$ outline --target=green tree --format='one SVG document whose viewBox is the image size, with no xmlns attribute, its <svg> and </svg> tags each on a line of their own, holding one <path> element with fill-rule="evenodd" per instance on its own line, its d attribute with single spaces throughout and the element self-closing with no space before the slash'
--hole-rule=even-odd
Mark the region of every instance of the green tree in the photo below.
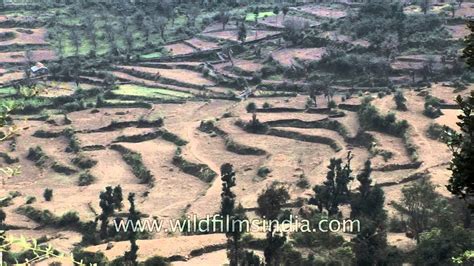
<svg viewBox="0 0 474 266">
<path fill-rule="evenodd" d="M 249 102 L 251 103 L 248 103 L 246 107 L 246 111 L 249 113 L 255 113 L 257 109 L 257 107 L 255 103 L 253 102 Z"/>
<path fill-rule="evenodd" d="M 457 123 L 461 130 L 460 134 L 452 130 L 446 130 L 446 141 L 448 146 L 452 152 L 453 156 L 449 168 L 452 172 L 447 189 L 453 194 L 465 200 L 474 212 L 474 205 L 473 201 L 474 197 L 474 129 L 474 91 L 472 91 L 470 96 L 464 99 L 459 95 L 456 100 L 462 111 L 462 114 L 457 117 L 461 120 Z"/>
<path fill-rule="evenodd" d="M 372 180 L 371 177 L 371 163 L 368 159 L 365 164 L 364 168 L 357 178 L 360 184 L 357 192 L 352 195 L 351 200 L 351 219 L 356 219 L 360 221 L 361 226 L 360 230 L 352 241 L 353 245 L 353 250 L 356 256 L 357 265 L 378 265 L 383 264 L 386 259 L 386 253 L 387 245 L 385 225 L 386 221 L 386 213 L 384 209 L 384 203 L 385 199 L 383 190 L 378 186 L 371 187 Z"/>
<path fill-rule="evenodd" d="M 100 231 L 100 235 L 101 239 L 106 239 L 108 236 L 108 223 L 109 217 L 111 217 L 116 209 L 121 209 L 122 205 L 122 190 L 120 186 L 113 188 L 111 186 L 107 186 L 105 190 L 101 192 L 99 196 L 100 200 L 99 206 L 101 207 L 102 211 L 98 218 L 101 222 Z"/>
<path fill-rule="evenodd" d="M 221 10 L 219 14 L 219 21 L 221 22 L 222 26 L 222 30 L 225 30 L 226 25 L 229 23 L 230 17 L 230 13 L 224 10 Z"/>
<path fill-rule="evenodd" d="M 46 201 L 51 201 L 53 197 L 53 190 L 48 188 L 47 187 L 44 191 L 43 196 Z"/>
<path fill-rule="evenodd" d="M 276 23 L 278 23 L 278 16 L 280 12 L 280 8 L 277 6 L 275 6 L 273 10 L 274 15 L 275 13 L 276 19 Z"/>
<path fill-rule="evenodd" d="M 452 265 L 452 259 L 470 250 L 474 250 L 474 244 L 472 240 L 474 239 L 474 233 L 471 229 L 466 229 L 460 226 L 453 226 L 455 227 L 445 229 L 435 228 L 429 231 L 423 232 L 420 236 L 420 241 L 416 247 L 414 256 L 415 260 L 415 265 Z M 473 265 L 466 262 L 466 264 L 458 264 L 461 265 Z"/>
<path fill-rule="evenodd" d="M 236 195 L 232 192 L 231 188 L 235 186 L 235 173 L 231 164 L 226 163 L 221 166 L 222 194 L 221 192 L 221 209 L 220 213 L 225 224 L 231 225 L 230 228 L 225 228 L 225 231 L 227 239 L 227 252 L 230 263 L 231 266 L 241 265 L 240 261 L 243 255 L 243 251 L 241 245 L 241 239 L 245 229 L 235 226 L 242 224 L 238 222 L 246 219 L 244 210 L 241 204 L 235 209 L 235 201 Z M 227 219 L 230 219 L 229 223 L 226 223 Z"/>
<path fill-rule="evenodd" d="M 130 230 L 128 238 L 130 242 L 131 246 L 129 251 L 125 252 L 124 257 L 124 261 L 128 264 L 126 265 L 131 265 L 135 266 L 138 265 L 137 258 L 138 257 L 137 253 L 139 248 L 136 242 L 137 240 L 137 234 L 134 230 Z M 135 206 L 135 194 L 133 193 L 129 193 L 128 198 L 130 205 L 128 220 L 128 221 L 132 221 L 132 224 L 137 224 L 140 218 L 140 215 Z"/>
<path fill-rule="evenodd" d="M 408 186 L 402 187 L 402 196 L 400 203 L 392 202 L 392 206 L 401 214 L 407 216 L 407 223 L 408 229 L 414 236 L 418 243 L 420 240 L 420 234 L 427 229 L 431 228 L 432 224 L 431 220 L 435 218 L 440 203 L 439 201 L 439 197 L 435 191 L 435 186 L 430 181 L 422 179 Z"/>
<path fill-rule="evenodd" d="M 465 44 L 466 46 L 463 51 L 463 57 L 466 61 L 467 64 L 471 69 L 474 68 L 474 20 L 471 20 L 467 22 L 467 26 L 468 26 L 470 30 L 470 34 L 465 38 Z"/>
<path fill-rule="evenodd" d="M 315 195 L 310 199 L 309 203 L 317 206 L 320 212 L 327 210 L 329 216 L 339 214 L 339 204 L 349 201 L 349 194 L 348 183 L 353 180 L 352 172 L 350 164 L 353 157 L 349 151 L 347 157 L 347 161 L 345 165 L 343 165 L 343 160 L 332 158 L 328 167 L 329 170 L 326 177 L 326 181 L 324 181 L 322 185 L 316 185 L 313 189 Z"/>
<path fill-rule="evenodd" d="M 70 37 L 71 44 L 72 44 L 74 48 L 74 52 L 75 56 L 78 56 L 79 54 L 79 49 L 81 45 L 81 38 L 80 36 L 77 28 L 71 28 L 69 37 Z"/>
<path fill-rule="evenodd" d="M 396 109 L 400 111 L 407 111 L 408 109 L 406 105 L 406 101 L 407 101 L 405 97 L 404 96 L 402 91 L 397 91 L 394 96 L 394 98 L 396 105 Z"/>
<path fill-rule="evenodd" d="M 242 43 L 244 43 L 246 41 L 247 35 L 247 29 L 244 22 L 243 22 L 239 25 L 238 34 L 238 40 Z"/>
<path fill-rule="evenodd" d="M 260 194 L 257 201 L 258 205 L 256 212 L 262 218 L 270 221 L 266 239 L 266 246 L 264 250 L 265 261 L 267 265 L 279 265 L 280 258 L 279 257 L 279 252 L 286 241 L 286 237 L 284 234 L 283 236 L 275 234 L 275 222 L 280 216 L 283 207 L 290 198 L 288 190 L 284 187 L 274 183 Z"/>
</svg>

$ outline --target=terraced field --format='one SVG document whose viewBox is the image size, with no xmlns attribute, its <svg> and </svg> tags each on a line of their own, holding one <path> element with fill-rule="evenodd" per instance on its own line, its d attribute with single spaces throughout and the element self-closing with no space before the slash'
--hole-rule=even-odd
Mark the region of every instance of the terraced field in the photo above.
<svg viewBox="0 0 474 266">
<path fill-rule="evenodd" d="M 32 50 L 32 60 L 51 64 L 58 63 L 58 58 L 45 37 L 46 28 L 31 29 L 30 33 L 14 28 L 0 28 L 0 33 L 16 31 L 14 39 L 0 42 L 9 51 L 0 52 L 0 99 L 11 97 L 21 100 L 26 110 L 13 112 L 12 119 L 19 128 L 18 135 L 0 144 L 0 167 L 19 165 L 22 173 L 5 181 L 0 190 L 0 197 L 18 191 L 5 208 L 7 226 L 15 224 L 6 234 L 37 238 L 46 237 L 46 241 L 62 251 L 71 252 L 82 240 L 78 228 L 45 225 L 43 221 L 20 211 L 27 206 L 42 211 L 48 210 L 52 218 L 76 211 L 81 222 L 90 222 L 98 219 L 101 209 L 99 196 L 106 186 L 120 186 L 124 193 L 135 192 L 137 206 L 143 217 L 170 220 L 195 215 L 200 218 L 219 212 L 221 205 L 222 181 L 219 176 L 221 164 L 231 163 L 236 173 L 236 186 L 232 189 L 249 218 L 256 217 L 257 195 L 274 183 L 283 184 L 289 191 L 288 211 L 296 215 L 305 211 L 303 207 L 314 194 L 313 186 L 325 182 L 330 158 L 345 158 L 349 152 L 354 156 L 351 167 L 356 177 L 368 159 L 372 161 L 372 180 L 385 191 L 385 207 L 390 218 L 399 217 L 391 201 L 401 201 L 403 187 L 419 179 L 432 180 L 440 194 L 449 196 L 445 189 L 450 173 L 446 166 L 452 156 L 445 144 L 428 136 L 431 123 L 444 124 L 457 131 L 455 118 L 460 112 L 454 101 L 456 95 L 468 96 L 473 89 L 472 83 L 460 91 L 451 80 L 430 81 L 420 73 L 431 62 L 433 72 L 453 68 L 454 62 L 442 59 L 442 54 L 405 54 L 386 59 L 389 70 L 383 85 L 376 83 L 380 77 L 366 72 L 380 69 L 378 64 L 368 70 L 364 66 L 358 76 L 352 73 L 348 63 L 338 78 L 328 79 L 330 64 L 338 61 L 326 54 L 340 46 L 362 52 L 372 45 L 368 40 L 349 37 L 329 28 L 316 37 L 328 42 L 327 46 L 294 45 L 285 39 L 284 19 L 301 18 L 317 29 L 324 22 L 342 19 L 359 9 L 343 5 L 311 5 L 291 7 L 289 15 L 276 15 L 271 11 L 259 12 L 257 25 L 253 12 L 241 17 L 248 25 L 245 41 L 237 46 L 238 29 L 233 22 L 224 29 L 214 21 L 193 36 L 168 43 L 157 49 L 149 49 L 136 57 L 98 63 L 75 76 L 71 72 L 35 78 L 41 90 L 33 97 L 18 94 L 14 86 L 26 78 L 20 66 L 25 60 L 26 47 L 41 46 Z M 225 234 L 189 235 L 162 231 L 138 240 L 140 261 L 159 255 L 178 265 L 219 265 L 227 263 Z M 361 113 L 366 104 L 372 105 L 381 117 L 393 123 L 406 120 L 407 129 L 401 133 L 375 126 L 369 127 Z M 85 251 L 101 251 L 111 261 L 129 249 L 129 242 L 118 238 L 85 246 Z M 416 241 L 407 234 L 391 231 L 387 233 L 391 244 L 412 251 Z M 427 94 L 444 100 L 440 106 L 441 116 L 434 119 L 426 116 Z M 312 70 L 314 75 L 293 75 L 296 67 L 309 68 L 321 61 L 328 64 Z M 398 110 L 393 95 L 402 90 L 409 110 Z M 449 25 L 453 40 L 467 35 L 462 25 Z M 129 203 L 124 199 L 124 206 L 114 214 L 127 218 Z M 55 192 L 51 201 L 43 200 L 45 187 Z M 341 216 L 348 217 L 350 205 L 343 203 Z M 411 71 L 417 71 L 416 82 L 412 82 Z M 355 192 L 358 183 L 353 182 L 348 187 Z M 261 131 L 250 127 L 257 121 Z M 224 53 L 229 47 L 234 48 L 233 53 Z M 7 20 L 7 16 L 0 16 L 0 23 Z M 266 236 L 253 234 L 255 240 Z M 469 12 L 461 8 L 459 16 Z M 255 253 L 264 257 L 259 248 Z M 301 185 L 303 177 L 307 185 Z"/>
</svg>

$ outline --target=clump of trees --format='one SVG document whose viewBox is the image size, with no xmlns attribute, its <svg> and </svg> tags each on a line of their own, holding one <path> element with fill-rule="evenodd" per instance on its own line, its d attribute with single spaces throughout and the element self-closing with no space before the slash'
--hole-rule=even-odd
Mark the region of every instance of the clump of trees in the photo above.
<svg viewBox="0 0 474 266">
<path fill-rule="evenodd" d="M 409 125 L 406 120 L 397 121 L 395 114 L 391 113 L 384 115 L 380 114 L 376 107 L 372 105 L 369 101 L 364 101 L 358 111 L 359 120 L 361 127 L 365 130 L 373 130 L 386 133 L 394 136 L 401 137 L 408 131 Z"/>
</svg>

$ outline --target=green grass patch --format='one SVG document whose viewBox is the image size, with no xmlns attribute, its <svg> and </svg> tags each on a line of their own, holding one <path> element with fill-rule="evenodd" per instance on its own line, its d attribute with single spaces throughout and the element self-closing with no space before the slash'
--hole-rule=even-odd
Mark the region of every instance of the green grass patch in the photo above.
<svg viewBox="0 0 474 266">
<path fill-rule="evenodd" d="M 153 59 L 162 57 L 164 55 L 160 52 L 152 52 L 154 53 L 145 54 L 141 56 L 141 58 L 146 59 Z"/>
<path fill-rule="evenodd" d="M 275 16 L 275 15 L 272 11 L 268 11 L 266 12 L 262 12 L 258 13 L 258 19 L 264 18 L 267 17 Z M 253 13 L 247 13 L 245 21 L 255 21 L 255 14 Z"/>
<path fill-rule="evenodd" d="M 118 90 L 113 90 L 114 94 L 119 95 L 132 96 L 152 98 L 164 99 L 188 98 L 192 96 L 190 93 L 183 92 L 166 89 L 158 88 L 154 88 L 136 85 L 130 84 L 121 85 Z"/>
<path fill-rule="evenodd" d="M 14 88 L 12 87 L 2 87 L 4 88 L 0 88 L 0 95 L 14 95 L 16 92 Z"/>
</svg>

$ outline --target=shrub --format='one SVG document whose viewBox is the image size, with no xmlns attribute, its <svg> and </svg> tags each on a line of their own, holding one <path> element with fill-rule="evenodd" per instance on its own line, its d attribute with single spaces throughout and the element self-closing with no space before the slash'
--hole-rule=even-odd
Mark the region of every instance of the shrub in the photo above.
<svg viewBox="0 0 474 266">
<path fill-rule="evenodd" d="M 442 140 L 445 135 L 450 132 L 452 132 L 452 129 L 446 126 L 443 126 L 439 124 L 435 123 L 431 123 L 428 128 L 427 132 L 427 136 L 432 139 L 437 140 Z"/>
<path fill-rule="evenodd" d="M 436 118 L 442 115 L 442 113 L 440 107 L 443 100 L 440 99 L 429 95 L 425 97 L 425 101 L 423 114 L 428 117 L 432 118 Z"/>
<path fill-rule="evenodd" d="M 96 160 L 89 158 L 86 156 L 82 154 L 79 155 L 71 160 L 72 163 L 82 169 L 89 169 L 93 167 L 98 163 Z"/>
<path fill-rule="evenodd" d="M 204 164 L 197 164 L 187 161 L 182 157 L 181 153 L 182 151 L 180 147 L 178 147 L 176 151 L 172 161 L 175 166 L 179 167 L 182 171 L 186 173 L 197 177 L 205 182 L 211 182 L 217 175 L 214 171 Z"/>
<path fill-rule="evenodd" d="M 67 175 L 69 175 L 73 174 L 77 172 L 76 170 L 69 167 L 70 166 L 63 165 L 57 162 L 55 162 L 51 167 L 55 172 L 60 173 Z"/>
<path fill-rule="evenodd" d="M 32 196 L 28 196 L 26 200 L 26 204 L 32 204 L 32 203 L 36 202 L 36 197 Z"/>
<path fill-rule="evenodd" d="M 140 179 L 142 184 L 148 184 L 152 187 L 154 180 L 154 178 L 150 171 L 146 168 L 143 162 L 140 154 L 130 150 L 120 145 L 112 145 L 111 148 L 121 153 L 122 157 L 127 164 L 132 168 L 132 171 L 135 176 Z"/>
<path fill-rule="evenodd" d="M 302 174 L 299 178 L 296 184 L 296 186 L 300 188 L 305 189 L 310 187 L 309 181 L 308 180 L 304 174 Z"/>
<path fill-rule="evenodd" d="M 260 167 L 257 172 L 257 174 L 258 176 L 263 178 L 267 176 L 271 171 L 269 168 L 264 166 L 265 167 Z"/>
<path fill-rule="evenodd" d="M 35 162 L 35 165 L 39 167 L 43 167 L 46 163 L 49 158 L 43 151 L 41 147 L 39 146 L 35 146 L 37 147 L 31 148 L 29 150 L 29 154 L 28 152 L 27 159 L 28 159 Z"/>
<path fill-rule="evenodd" d="M 44 191 L 43 196 L 46 201 L 51 201 L 53 197 L 53 190 L 48 188 L 47 187 Z"/>
<path fill-rule="evenodd" d="M 270 104 L 267 102 L 265 102 L 262 107 L 265 109 L 271 108 L 271 104 Z"/>
<path fill-rule="evenodd" d="M 388 227 L 390 232 L 397 233 L 402 233 L 406 231 L 407 226 L 406 221 L 403 220 L 398 218 L 399 217 L 394 217 L 390 219 L 389 218 Z"/>
<path fill-rule="evenodd" d="M 155 256 L 146 260 L 143 264 L 145 266 L 165 266 L 169 265 L 165 258 L 159 256 Z"/>
<path fill-rule="evenodd" d="M 250 102 L 246 107 L 246 111 L 249 113 L 254 113 L 257 109 L 257 107 L 255 103 L 254 102 Z"/>
<path fill-rule="evenodd" d="M 68 128 L 63 131 L 67 139 L 68 137 L 69 142 L 68 143 L 68 147 L 66 148 L 66 152 L 70 152 L 75 153 L 79 152 L 81 148 L 80 146 L 80 142 L 76 135 L 75 134 L 74 130 L 72 128 Z"/>
<path fill-rule="evenodd" d="M 67 212 L 60 217 L 56 225 L 60 227 L 71 226 L 77 225 L 80 221 L 80 219 L 77 213 L 78 212 Z"/>
<path fill-rule="evenodd" d="M 87 171 L 81 174 L 80 173 L 78 185 L 81 186 L 86 186 L 92 184 L 96 178 L 88 171 Z"/>
<path fill-rule="evenodd" d="M 72 252 L 74 255 L 74 259 L 77 261 L 81 261 L 85 265 L 108 265 L 108 261 L 105 255 L 101 252 L 90 252 L 81 250 L 77 248 Z"/>
<path fill-rule="evenodd" d="M 396 109 L 400 111 L 407 111 L 408 109 L 406 105 L 406 99 L 401 91 L 397 91 L 394 96 L 394 98 L 396 105 Z"/>
<path fill-rule="evenodd" d="M 328 108 L 332 109 L 337 107 L 336 102 L 332 100 L 328 102 Z"/>
</svg>

